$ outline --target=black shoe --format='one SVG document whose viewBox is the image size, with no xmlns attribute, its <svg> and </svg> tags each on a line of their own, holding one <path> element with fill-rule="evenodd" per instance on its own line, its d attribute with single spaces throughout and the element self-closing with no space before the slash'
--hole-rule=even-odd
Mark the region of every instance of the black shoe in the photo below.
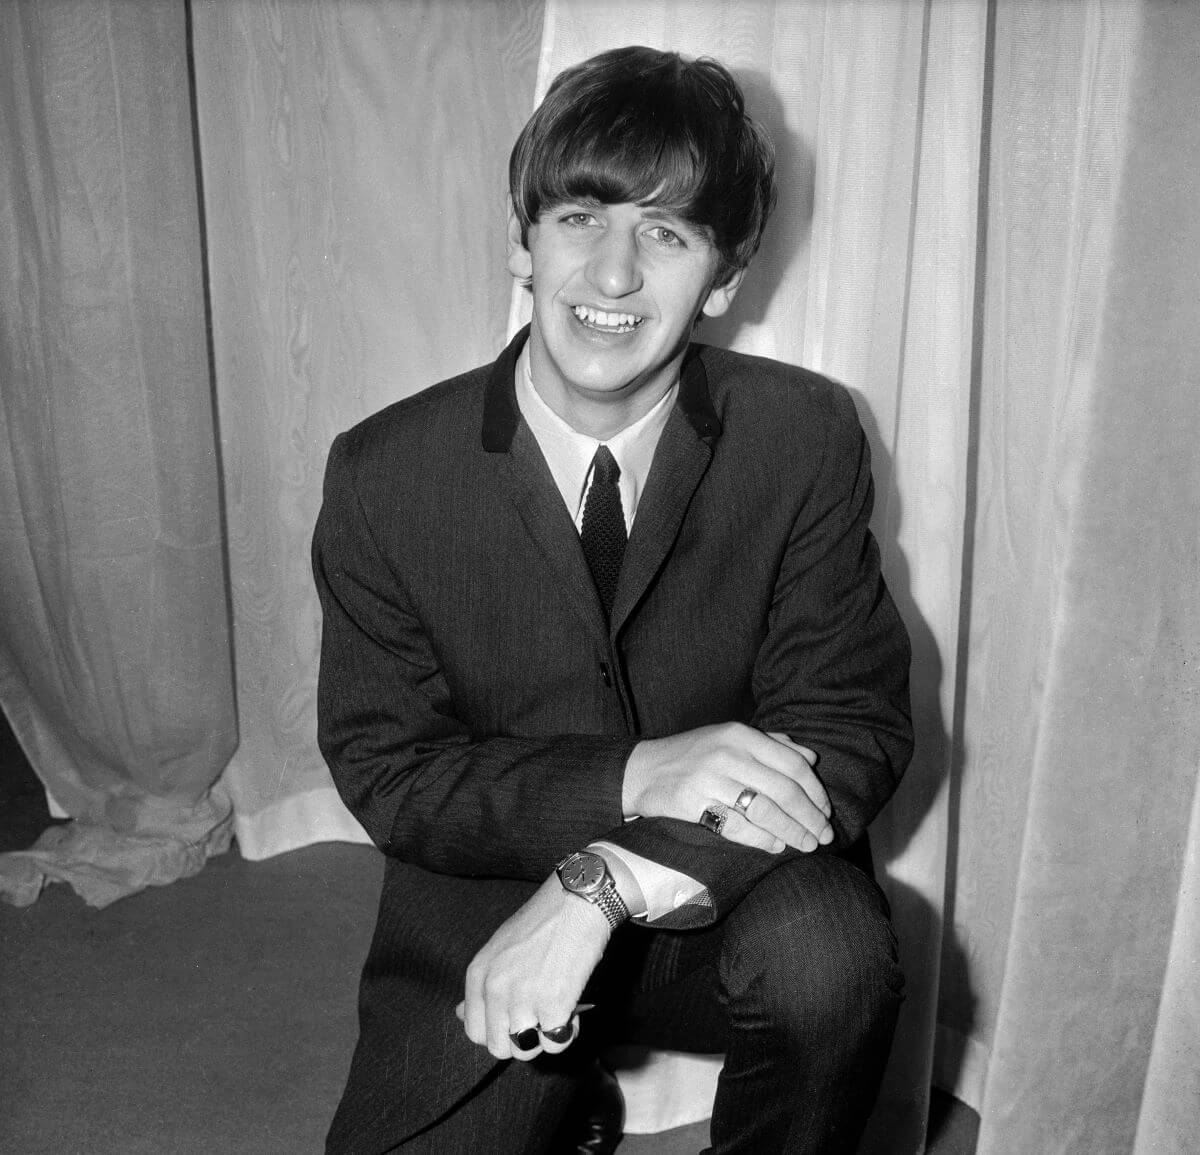
<svg viewBox="0 0 1200 1155">
<path fill-rule="evenodd" d="M 564 1155 L 612 1155 L 623 1136 L 624 1102 L 617 1079 L 598 1060 L 588 1076 L 570 1113 L 558 1131 L 560 1142 L 555 1149 Z"/>
</svg>

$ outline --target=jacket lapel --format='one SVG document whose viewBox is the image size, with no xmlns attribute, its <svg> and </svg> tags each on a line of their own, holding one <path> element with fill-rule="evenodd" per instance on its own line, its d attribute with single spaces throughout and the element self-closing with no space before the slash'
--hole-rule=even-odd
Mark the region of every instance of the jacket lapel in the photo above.
<svg viewBox="0 0 1200 1155">
<path fill-rule="evenodd" d="M 606 645 L 607 630 L 599 597 L 582 550 L 579 535 L 532 433 L 523 423 L 515 433 L 509 454 L 505 458 L 502 468 L 520 517 L 590 631 L 602 645 Z"/>
<path fill-rule="evenodd" d="M 682 366 L 678 399 L 659 441 L 626 550 L 609 625 L 605 624 L 602 608 L 574 526 L 535 438 L 520 418 L 514 383 L 515 363 L 528 334 L 528 326 L 517 334 L 494 364 L 485 395 L 482 446 L 496 457 L 499 475 L 530 534 L 596 640 L 606 645 L 609 632 L 615 635 L 639 603 L 672 548 L 693 495 L 712 458 L 712 444 L 723 431 L 710 399 L 699 347 L 691 347 Z"/>
<path fill-rule="evenodd" d="M 622 566 L 611 617 L 611 628 L 614 635 L 630 616 L 664 562 L 677 537 L 688 506 L 712 459 L 712 445 L 723 430 L 711 402 L 699 347 L 691 347 L 681 369 L 680 387 L 677 403 L 660 438 L 645 489 L 640 500 Z"/>
<path fill-rule="evenodd" d="M 494 364 L 485 395 L 482 446 L 495 457 L 499 479 L 512 500 L 525 527 L 591 634 L 601 646 L 607 646 L 607 629 L 600 601 L 582 550 L 578 534 L 534 436 L 521 419 L 515 396 L 514 376 L 517 357 L 528 333 L 528 326 L 518 334 Z"/>
</svg>

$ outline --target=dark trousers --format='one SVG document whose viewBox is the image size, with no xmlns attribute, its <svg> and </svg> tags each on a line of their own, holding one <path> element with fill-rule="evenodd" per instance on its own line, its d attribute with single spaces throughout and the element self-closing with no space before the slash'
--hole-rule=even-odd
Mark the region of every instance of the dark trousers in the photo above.
<svg viewBox="0 0 1200 1155">
<path fill-rule="evenodd" d="M 565 1150 L 557 1129 L 593 1056 L 604 1045 L 628 1041 L 677 1050 L 726 1054 L 713 1109 L 710 1155 L 833 1155 L 853 1152 L 873 1104 L 891 1043 L 903 987 L 886 901 L 871 877 L 842 859 L 822 854 L 794 858 L 768 874 L 724 921 L 699 932 L 656 932 L 628 925 L 617 932 L 584 998 L 597 1006 L 584 1014 L 582 1037 L 561 1056 L 496 1064 L 480 1083 L 433 1126 L 394 1149 L 407 1155 L 534 1155 Z"/>
</svg>

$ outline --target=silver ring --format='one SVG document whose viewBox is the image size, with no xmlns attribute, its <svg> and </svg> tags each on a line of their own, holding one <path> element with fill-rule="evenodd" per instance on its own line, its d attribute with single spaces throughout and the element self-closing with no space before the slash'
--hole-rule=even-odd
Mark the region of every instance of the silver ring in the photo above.
<svg viewBox="0 0 1200 1155">
<path fill-rule="evenodd" d="M 758 792 L 751 788 L 745 787 L 739 794 L 734 804 L 735 808 L 744 814 L 757 796 Z"/>
<path fill-rule="evenodd" d="M 729 813 L 728 807 L 719 803 L 714 803 L 703 811 L 699 821 L 701 825 L 715 834 L 721 835 Z"/>
</svg>

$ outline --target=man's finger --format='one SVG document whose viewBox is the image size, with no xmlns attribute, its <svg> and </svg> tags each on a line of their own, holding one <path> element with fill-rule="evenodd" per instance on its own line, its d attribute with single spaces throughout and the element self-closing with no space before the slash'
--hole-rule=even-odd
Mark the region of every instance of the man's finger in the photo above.
<svg viewBox="0 0 1200 1155">
<path fill-rule="evenodd" d="M 783 851 L 785 843 L 769 832 L 756 825 L 736 810 L 728 808 L 719 836 L 733 842 L 774 853 Z"/>
<path fill-rule="evenodd" d="M 487 1026 L 485 1004 L 483 997 L 482 986 L 477 969 L 473 965 L 467 969 L 465 999 L 461 1005 L 463 1009 L 462 1019 L 467 1037 L 476 1045 L 487 1045 Z"/>
<path fill-rule="evenodd" d="M 800 836 L 800 829 L 811 833 L 816 842 L 823 845 L 833 841 L 833 831 L 828 816 L 818 808 L 805 791 L 785 776 L 779 774 L 746 808 L 747 817 L 792 845 L 799 845 L 792 836 Z"/>
<path fill-rule="evenodd" d="M 818 758 L 814 751 L 795 742 L 786 735 L 773 732 L 763 735 L 774 742 L 775 750 L 767 746 L 755 752 L 758 759 L 771 768 L 786 775 L 802 789 L 815 806 L 827 819 L 832 815 L 832 809 L 826 790 L 812 768 Z M 798 754 L 798 758 L 780 759 L 779 747 L 788 752 Z"/>
<path fill-rule="evenodd" d="M 828 817 L 797 782 L 786 773 L 767 766 L 759 761 L 743 765 L 737 772 L 741 777 L 720 783 L 714 788 L 718 798 L 727 806 L 731 806 L 756 825 L 762 826 L 791 845 L 798 845 L 799 834 L 797 826 L 811 832 L 816 843 L 825 844 L 833 840 L 833 832 Z M 775 816 L 778 811 L 778 820 L 767 821 Z"/>
<path fill-rule="evenodd" d="M 783 744 L 801 754 L 811 767 L 816 765 L 819 756 L 816 751 L 795 741 L 791 736 L 782 732 L 766 732 L 767 736 L 774 740 Z"/>
<path fill-rule="evenodd" d="M 789 845 L 806 853 L 832 841 L 833 835 L 832 828 L 820 813 L 808 802 L 809 817 L 802 821 L 797 821 L 791 812 L 785 810 L 764 794 L 758 794 L 744 810 L 745 817 L 755 825 Z"/>
<path fill-rule="evenodd" d="M 514 1048 L 509 1032 L 518 1033 L 528 1027 L 537 1025 L 531 1014 L 509 1007 L 507 985 L 498 981 L 492 973 L 484 983 L 484 1001 L 486 1005 L 486 1045 L 489 1052 L 497 1059 L 513 1058 Z"/>
</svg>

